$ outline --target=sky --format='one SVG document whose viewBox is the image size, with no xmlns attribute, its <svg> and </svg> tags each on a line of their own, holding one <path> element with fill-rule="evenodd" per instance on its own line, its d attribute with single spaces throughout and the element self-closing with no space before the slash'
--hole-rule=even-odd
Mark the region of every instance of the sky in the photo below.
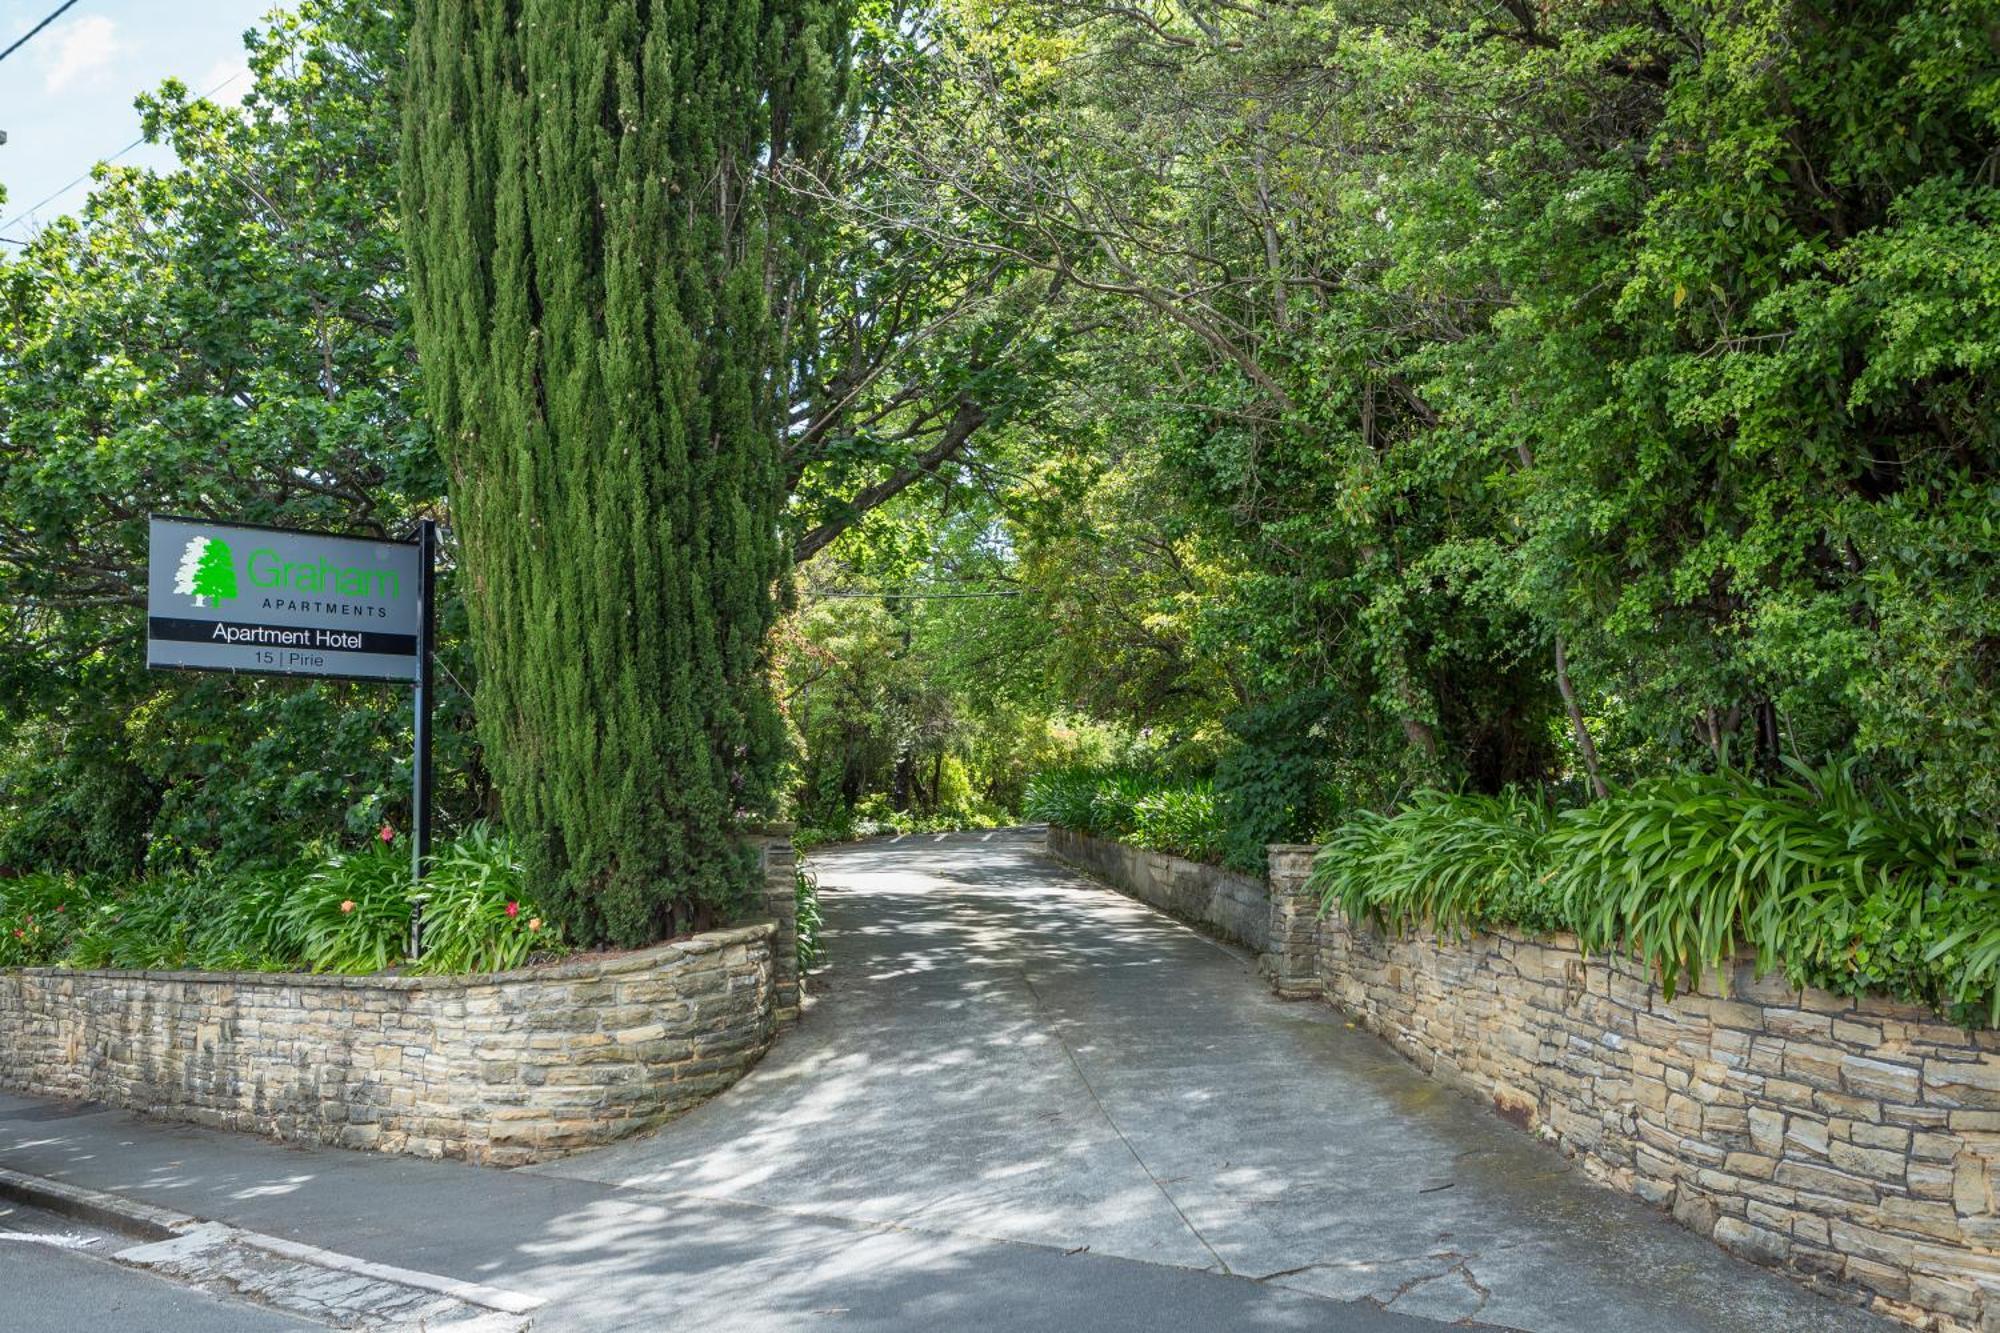
<svg viewBox="0 0 2000 1333">
<path fill-rule="evenodd" d="M 241 37 L 277 0 L 80 0 L 57 21 L 0 64 L 0 126 L 9 141 L 0 147 L 0 182 L 7 194 L 0 206 L 0 237 L 21 239 L 37 224 L 80 208 L 89 190 L 88 180 L 64 189 L 96 162 L 113 156 L 140 136 L 139 114 L 132 107 L 134 95 L 176 75 L 198 94 L 222 84 L 215 101 L 238 101 L 250 85 Z M 58 0 L 0 0 L 0 50 L 61 4 Z M 145 144 L 117 159 L 121 163 L 167 167 L 174 159 L 166 149 Z M 57 196 L 31 213 L 30 208 L 51 195 Z"/>
</svg>

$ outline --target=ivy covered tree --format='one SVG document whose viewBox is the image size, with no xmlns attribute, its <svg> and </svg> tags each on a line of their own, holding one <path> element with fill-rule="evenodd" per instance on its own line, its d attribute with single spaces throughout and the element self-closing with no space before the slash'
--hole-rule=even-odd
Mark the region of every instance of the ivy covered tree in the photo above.
<svg viewBox="0 0 2000 1333">
<path fill-rule="evenodd" d="M 453 511 L 481 671 L 476 709 L 508 823 L 575 939 L 637 945 L 725 915 L 743 900 L 752 871 L 737 835 L 741 816 L 770 806 L 783 744 L 765 673 L 764 642 L 783 569 L 780 364 L 809 230 L 771 183 L 791 159 L 815 155 L 837 123 L 847 18 L 831 0 L 720 0 L 578 6 L 558 0 L 421 0 L 412 31 L 402 187 L 416 326 L 438 442 L 451 474 Z"/>
</svg>

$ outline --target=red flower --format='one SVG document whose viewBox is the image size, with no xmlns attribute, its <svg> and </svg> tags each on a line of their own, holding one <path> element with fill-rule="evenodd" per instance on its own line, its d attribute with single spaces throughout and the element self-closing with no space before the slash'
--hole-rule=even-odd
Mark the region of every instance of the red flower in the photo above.
<svg viewBox="0 0 2000 1333">
<path fill-rule="evenodd" d="M 516 917 L 519 912 L 519 905 L 517 901 L 510 901 L 506 904 L 505 913 L 507 917 L 512 918 Z"/>
<path fill-rule="evenodd" d="M 395 833 L 391 825 L 385 821 L 377 835 L 382 843 L 387 844 L 393 841 Z"/>
</svg>

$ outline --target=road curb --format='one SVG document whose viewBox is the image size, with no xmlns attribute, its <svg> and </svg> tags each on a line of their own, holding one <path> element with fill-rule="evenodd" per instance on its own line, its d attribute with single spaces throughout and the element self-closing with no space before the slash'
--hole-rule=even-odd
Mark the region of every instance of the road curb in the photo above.
<svg viewBox="0 0 2000 1333">
<path fill-rule="evenodd" d="M 354 1327 L 375 1328 L 436 1326 L 469 1333 L 526 1328 L 526 1319 L 546 1304 L 545 1299 L 479 1283 L 380 1263 L 46 1178 L 0 1167 L 0 1198 L 127 1235 L 142 1242 L 108 1257 L 128 1267 L 147 1269 L 200 1286 L 219 1285 L 305 1317 L 323 1317 L 324 1310 L 292 1300 L 281 1286 L 261 1291 L 252 1279 L 275 1263 L 368 1285 L 388 1306 L 401 1307 L 414 1295 L 442 1298 L 450 1307 L 431 1307 L 430 1318 L 407 1325 L 397 1318 L 377 1319 L 366 1309 L 349 1310 Z M 504 1317 L 498 1322 L 454 1316 L 454 1311 Z M 229 1255 L 249 1257 L 247 1266 Z"/>
<path fill-rule="evenodd" d="M 0 1198 L 119 1232 L 147 1241 L 166 1240 L 200 1224 L 200 1220 L 189 1215 L 55 1180 L 0 1167 Z"/>
</svg>

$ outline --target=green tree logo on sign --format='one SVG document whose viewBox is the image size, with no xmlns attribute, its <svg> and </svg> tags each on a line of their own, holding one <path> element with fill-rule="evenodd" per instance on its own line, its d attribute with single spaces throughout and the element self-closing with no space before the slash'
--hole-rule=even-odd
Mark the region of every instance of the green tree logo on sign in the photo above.
<svg viewBox="0 0 2000 1333">
<path fill-rule="evenodd" d="M 214 605 L 222 600 L 234 600 L 238 595 L 232 554 L 226 542 L 205 536 L 195 536 L 188 542 L 177 570 L 174 592 L 192 596 L 196 606 Z"/>
</svg>

